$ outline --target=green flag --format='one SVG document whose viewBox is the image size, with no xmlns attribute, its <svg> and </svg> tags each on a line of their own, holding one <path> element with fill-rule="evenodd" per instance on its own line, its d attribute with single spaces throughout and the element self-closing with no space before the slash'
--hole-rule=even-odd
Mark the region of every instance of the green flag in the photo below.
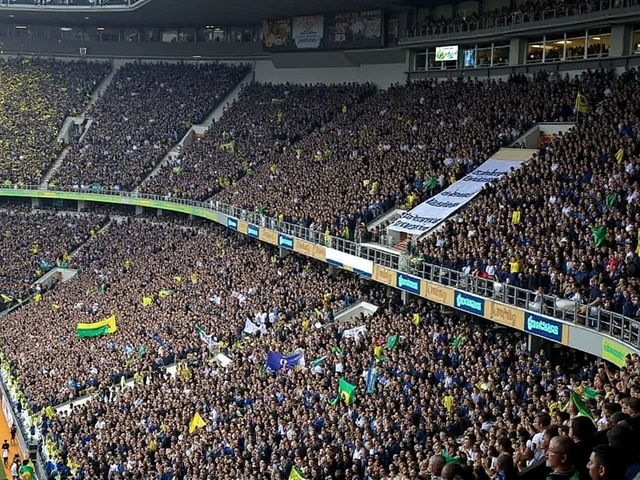
<svg viewBox="0 0 640 480">
<path fill-rule="evenodd" d="M 426 184 L 426 188 L 429 190 L 432 190 L 436 188 L 437 184 L 437 179 L 434 177 L 430 177 L 427 182 Z"/>
<path fill-rule="evenodd" d="M 462 335 L 460 335 L 453 341 L 452 346 L 455 348 L 459 348 L 463 342 L 463 338 Z"/>
<path fill-rule="evenodd" d="M 354 404 L 356 391 L 356 386 L 350 383 L 343 378 L 340 378 L 339 383 L 339 395 L 341 399 L 343 399 L 346 405 L 350 405 Z"/>
<path fill-rule="evenodd" d="M 571 400 L 575 406 L 579 413 L 579 414 L 587 417 L 593 419 L 593 415 L 589 407 L 586 405 L 582 399 L 577 393 L 572 391 L 571 394 Z"/>
<path fill-rule="evenodd" d="M 146 351 L 146 350 L 145 346 L 141 344 L 138 348 L 138 353 L 139 357 L 143 357 L 145 355 Z"/>
<path fill-rule="evenodd" d="M 392 350 L 398 343 L 398 336 L 397 334 L 388 337 L 387 340 L 386 346 L 387 350 Z"/>
<path fill-rule="evenodd" d="M 605 242 L 607 231 L 606 227 L 602 226 L 600 227 L 592 227 L 592 233 L 594 238 L 594 242 L 596 247 L 599 247 Z"/>
<path fill-rule="evenodd" d="M 586 399 L 595 399 L 599 393 L 598 391 L 587 386 L 585 386 L 584 389 L 584 395 Z"/>
<path fill-rule="evenodd" d="M 322 364 L 327 357 L 326 355 L 321 357 L 320 357 L 312 361 L 311 364 L 312 367 L 315 367 Z"/>
<path fill-rule="evenodd" d="M 87 328 L 77 327 L 76 334 L 78 338 L 91 338 L 109 334 L 109 327 L 106 325 L 102 325 L 94 328 Z"/>
<path fill-rule="evenodd" d="M 339 347 L 335 346 L 333 347 L 332 348 L 332 353 L 333 353 L 339 356 L 342 356 L 343 354 L 342 350 Z"/>
<path fill-rule="evenodd" d="M 617 199 L 617 195 L 616 193 L 612 193 L 612 194 L 607 195 L 606 200 L 606 206 L 610 209 L 612 209 L 613 208 L 615 204 Z"/>
</svg>

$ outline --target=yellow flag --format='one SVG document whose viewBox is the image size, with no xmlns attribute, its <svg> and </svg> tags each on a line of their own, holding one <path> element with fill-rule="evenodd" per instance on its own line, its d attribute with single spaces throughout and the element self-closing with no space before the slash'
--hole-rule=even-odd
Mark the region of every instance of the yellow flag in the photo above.
<svg viewBox="0 0 640 480">
<path fill-rule="evenodd" d="M 637 235 L 637 241 L 636 254 L 640 256 L 640 228 L 638 228 Z"/>
<path fill-rule="evenodd" d="M 420 318 L 420 314 L 416 313 L 413 314 L 412 323 L 416 326 L 418 326 L 419 325 L 421 320 Z"/>
<path fill-rule="evenodd" d="M 190 277 L 193 284 L 196 284 L 198 281 L 198 274 L 196 273 L 192 273 Z"/>
<path fill-rule="evenodd" d="M 40 303 L 42 300 L 42 294 L 40 293 L 36 293 L 36 296 L 35 294 L 34 299 L 35 303 Z"/>
<path fill-rule="evenodd" d="M 577 112 L 582 113 L 587 113 L 589 109 L 589 106 L 587 98 L 583 95 L 579 93 L 578 92 L 576 99 L 576 108 Z"/>
<path fill-rule="evenodd" d="M 512 223 L 515 225 L 520 224 L 521 218 L 521 212 L 517 210 L 512 213 Z"/>
<path fill-rule="evenodd" d="M 146 307 L 152 305 L 153 303 L 153 298 L 148 296 L 144 296 L 142 300 L 142 304 Z"/>
<path fill-rule="evenodd" d="M 205 422 L 200 415 L 199 412 L 196 412 L 191 420 L 189 424 L 189 433 L 193 433 L 197 428 L 203 428 L 206 424 Z"/>
<path fill-rule="evenodd" d="M 1 299 L 2 297 L 3 303 L 11 303 L 13 300 L 13 298 L 9 296 L 4 294 L 0 294 Z"/>
<path fill-rule="evenodd" d="M 616 159 L 619 164 L 624 160 L 624 155 L 625 153 L 623 148 L 622 147 L 616 152 L 615 157 Z"/>
</svg>

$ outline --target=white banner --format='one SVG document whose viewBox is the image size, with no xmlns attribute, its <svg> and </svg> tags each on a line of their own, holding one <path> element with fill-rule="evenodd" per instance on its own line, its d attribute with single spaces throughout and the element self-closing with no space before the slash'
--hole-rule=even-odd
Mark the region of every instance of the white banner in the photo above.
<svg viewBox="0 0 640 480">
<path fill-rule="evenodd" d="M 345 330 L 343 333 L 343 338 L 348 339 L 348 338 L 352 338 L 357 342 L 359 342 L 361 336 L 365 336 L 367 329 L 365 325 L 363 325 L 351 329 Z"/>
<path fill-rule="evenodd" d="M 259 327 L 248 318 L 247 318 L 245 322 L 244 333 L 246 333 L 250 335 L 253 335 L 259 332 L 260 332 L 260 327 Z"/>
<path fill-rule="evenodd" d="M 317 16 L 293 17 L 292 35 L 294 44 L 297 49 L 318 49 L 321 45 L 324 28 L 324 17 L 321 15 Z"/>
<path fill-rule="evenodd" d="M 521 161 L 489 159 L 478 168 L 443 191 L 417 206 L 389 226 L 388 230 L 421 235 L 427 233 L 459 209 L 471 201 L 482 189 L 487 183 L 499 179 L 513 168 L 518 169 L 523 162 Z"/>
</svg>

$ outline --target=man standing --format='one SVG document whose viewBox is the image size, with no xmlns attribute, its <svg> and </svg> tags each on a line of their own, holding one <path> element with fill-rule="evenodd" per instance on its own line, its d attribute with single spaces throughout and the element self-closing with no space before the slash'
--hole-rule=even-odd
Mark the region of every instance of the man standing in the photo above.
<svg viewBox="0 0 640 480">
<path fill-rule="evenodd" d="M 9 456 L 9 452 L 10 446 L 7 440 L 4 440 L 3 444 L 2 445 L 2 454 L 4 466 L 6 469 L 8 466 Z"/>
<path fill-rule="evenodd" d="M 573 460 L 573 451 L 575 447 L 575 443 L 569 436 L 558 436 L 551 439 L 548 449 L 545 454 L 546 460 L 546 464 L 552 471 L 546 478 L 549 480 L 579 480 L 579 473 L 574 469 Z"/>
<path fill-rule="evenodd" d="M 599 445 L 593 448 L 587 467 L 591 480 L 610 480 L 619 479 L 624 477 L 624 467 L 625 463 L 622 456 L 612 447 L 608 445 Z"/>
</svg>

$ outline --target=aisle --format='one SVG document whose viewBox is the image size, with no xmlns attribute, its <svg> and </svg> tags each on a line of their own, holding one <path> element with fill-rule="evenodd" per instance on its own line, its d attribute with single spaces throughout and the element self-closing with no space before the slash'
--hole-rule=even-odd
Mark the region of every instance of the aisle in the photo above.
<svg viewBox="0 0 640 480">
<path fill-rule="evenodd" d="M 11 442 L 10 429 L 1 407 L 0 409 L 0 446 L 6 439 L 10 446 L 10 451 L 8 463 L 8 467 L 10 467 L 10 463 L 13 458 L 15 454 L 19 454 L 18 444 L 12 445 Z M 0 480 L 4 480 L 11 477 L 10 472 L 10 468 L 6 468 L 4 469 L 0 469 Z M 1 450 L 0 455 L 1 457 Z"/>
</svg>

